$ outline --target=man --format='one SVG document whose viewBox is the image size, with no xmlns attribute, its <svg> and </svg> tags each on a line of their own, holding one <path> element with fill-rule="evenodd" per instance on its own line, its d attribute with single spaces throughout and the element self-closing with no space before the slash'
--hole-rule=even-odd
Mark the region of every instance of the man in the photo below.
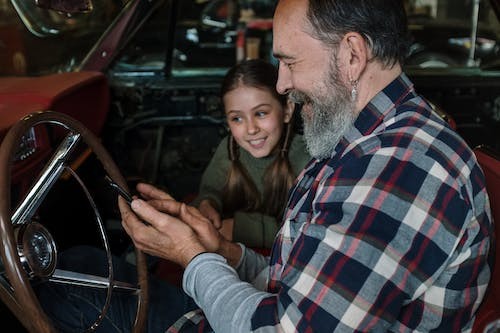
<svg viewBox="0 0 500 333">
<path fill-rule="evenodd" d="M 273 246 L 270 261 L 242 245 L 228 242 L 197 209 L 175 201 L 167 194 L 148 184 L 139 184 L 137 189 L 143 199 L 132 200 L 131 209 L 121 198 L 119 203 L 125 229 L 137 247 L 147 253 L 174 261 L 184 266 L 183 289 L 191 298 L 178 289 L 155 282 L 150 287 L 148 332 L 162 332 L 187 311 L 195 309 L 176 322 L 169 333 L 194 328 L 196 332 L 213 329 L 217 332 L 302 332 L 421 331 L 458 332 L 471 330 L 476 311 L 484 295 L 490 276 L 490 268 L 487 263 L 492 223 L 483 175 L 472 152 L 463 141 L 416 92 L 401 66 L 407 47 L 405 12 L 401 0 L 281 0 L 277 6 L 273 23 L 273 51 L 280 63 L 277 89 L 303 104 L 304 137 L 309 151 L 314 158 L 301 173 L 290 193 L 281 228 Z M 102 293 L 89 295 L 85 290 L 61 287 L 55 291 L 41 288 L 43 307 L 62 330 L 72 332 L 93 322 L 103 300 Z M 106 333 L 126 331 L 134 319 L 135 299 L 121 295 L 114 301 L 99 328 Z M 67 307 L 67 297 L 86 301 Z"/>
<path fill-rule="evenodd" d="M 401 67 L 407 44 L 406 19 L 402 3 L 398 0 L 308 0 L 281 0 L 276 9 L 273 24 L 273 51 L 279 62 L 278 92 L 290 94 L 295 101 L 303 104 L 304 134 L 309 151 L 314 158 L 303 171 L 291 192 L 281 229 L 273 247 L 266 290 L 260 290 L 245 281 L 253 281 L 267 265 L 266 260 L 243 246 L 225 241 L 197 210 L 169 199 L 168 195 L 148 185 L 140 184 L 138 190 L 149 202 L 135 199 L 131 206 L 135 214 L 121 201 L 123 224 L 139 249 L 174 261 L 184 266 L 183 288 L 196 302 L 216 332 L 283 331 L 317 332 L 384 331 L 431 331 L 455 332 L 470 330 L 490 277 L 487 256 L 490 244 L 491 216 L 482 173 L 473 154 L 464 142 L 431 108 L 416 92 Z M 197 324 L 201 327 L 207 323 L 198 316 L 187 317 L 171 331 Z M 139 219 L 147 221 L 152 226 L 145 226 Z"/>
</svg>

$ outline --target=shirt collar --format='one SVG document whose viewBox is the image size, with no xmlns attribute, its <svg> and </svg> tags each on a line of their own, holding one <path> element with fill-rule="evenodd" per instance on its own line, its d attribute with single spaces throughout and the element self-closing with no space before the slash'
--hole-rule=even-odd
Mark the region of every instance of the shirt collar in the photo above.
<svg viewBox="0 0 500 333">
<path fill-rule="evenodd" d="M 397 106 L 403 103 L 407 100 L 416 96 L 413 84 L 406 74 L 402 73 L 390 83 L 381 91 L 362 109 L 353 125 L 345 134 L 335 149 L 334 155 L 338 154 L 345 150 L 350 143 L 364 136 L 372 134 L 375 130 L 381 126 L 385 118 L 389 114 L 394 111 Z"/>
</svg>

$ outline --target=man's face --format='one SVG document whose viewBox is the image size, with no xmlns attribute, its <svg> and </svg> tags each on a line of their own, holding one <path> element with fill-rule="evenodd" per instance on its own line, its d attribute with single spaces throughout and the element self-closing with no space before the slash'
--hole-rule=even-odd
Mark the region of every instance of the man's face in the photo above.
<svg viewBox="0 0 500 333">
<path fill-rule="evenodd" d="M 339 141 L 355 120 L 354 104 L 351 100 L 350 92 L 342 83 L 335 79 L 339 70 L 332 64 L 327 76 L 331 79 L 324 83 L 326 88 L 331 93 L 324 95 L 315 93 L 314 91 L 309 94 L 298 90 L 291 90 L 289 99 L 295 103 L 303 104 L 303 108 L 301 114 L 303 120 L 304 130 L 304 137 L 309 154 L 318 159 L 322 159 L 330 157 Z"/>
<path fill-rule="evenodd" d="M 314 157 L 320 159 L 329 157 L 340 139 L 347 129 L 354 122 L 354 104 L 350 98 L 350 90 L 345 83 L 347 76 L 338 65 L 334 50 L 313 37 L 308 32 L 311 28 L 306 20 L 307 0 L 281 0 L 277 8 L 273 21 L 273 52 L 280 62 L 277 89 L 280 93 L 290 92 L 291 99 L 295 102 L 303 104 L 301 113 L 304 123 L 304 135 L 309 153 Z"/>
</svg>

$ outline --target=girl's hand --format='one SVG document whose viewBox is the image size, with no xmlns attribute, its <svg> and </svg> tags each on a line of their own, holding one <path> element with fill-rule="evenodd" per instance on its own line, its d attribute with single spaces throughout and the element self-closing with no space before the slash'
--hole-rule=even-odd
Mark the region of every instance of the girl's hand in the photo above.
<svg viewBox="0 0 500 333">
<path fill-rule="evenodd" d="M 210 202 L 209 200 L 205 199 L 206 200 L 202 200 L 199 206 L 199 210 L 203 216 L 204 216 L 209 219 L 217 230 L 219 230 L 222 226 L 221 217 L 219 213 L 213 206 Z"/>
<path fill-rule="evenodd" d="M 232 218 L 228 219 L 224 219 L 222 222 L 222 226 L 219 230 L 219 231 L 223 236 L 226 240 L 232 241 L 233 239 L 234 219 Z"/>
</svg>

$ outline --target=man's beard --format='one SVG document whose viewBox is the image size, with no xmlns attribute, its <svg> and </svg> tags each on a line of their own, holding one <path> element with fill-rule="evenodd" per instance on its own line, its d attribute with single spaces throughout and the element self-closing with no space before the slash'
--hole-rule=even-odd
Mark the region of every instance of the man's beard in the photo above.
<svg viewBox="0 0 500 333">
<path fill-rule="evenodd" d="M 290 94 L 290 98 L 293 102 L 305 105 L 311 109 L 301 111 L 304 128 L 304 137 L 309 154 L 316 159 L 322 159 L 329 158 L 333 153 L 340 140 L 346 132 L 352 125 L 355 119 L 354 103 L 351 99 L 351 94 L 348 88 L 343 85 L 338 79 L 338 70 L 332 66 L 328 75 L 330 79 L 324 86 L 323 93 L 312 93 L 308 95 L 302 92 L 294 90 Z"/>
</svg>

